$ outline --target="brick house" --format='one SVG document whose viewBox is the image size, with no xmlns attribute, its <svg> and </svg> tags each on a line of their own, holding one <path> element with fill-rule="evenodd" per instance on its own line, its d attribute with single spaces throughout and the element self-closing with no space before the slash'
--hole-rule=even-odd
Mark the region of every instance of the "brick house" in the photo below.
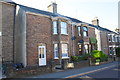
<svg viewBox="0 0 120 80">
<path fill-rule="evenodd" d="M 116 35 L 116 33 L 105 28 L 99 26 L 99 20 L 97 19 L 93 20 L 91 24 L 83 22 L 77 19 L 62 15 L 57 13 L 57 4 L 53 3 L 50 5 L 48 7 L 49 12 L 32 8 L 18 4 L 17 4 L 13 2 L 0 1 L 0 8 L 2 12 L 0 12 L 0 17 L 2 21 L 0 25 L 0 40 L 2 43 L 2 45 L 0 44 L 2 54 L 3 58 L 3 62 L 9 62 L 13 64 L 20 63 L 22 63 L 24 67 L 31 67 L 38 66 L 43 69 L 44 66 L 49 66 L 44 68 L 49 69 L 50 64 L 51 66 L 51 61 L 55 61 L 54 62 L 55 65 L 62 64 L 62 61 L 71 61 L 71 56 L 78 56 L 82 55 L 86 53 L 88 54 L 93 50 L 100 50 L 109 55 L 111 51 L 111 50 L 115 52 L 114 48 L 118 47 L 119 43 L 120 40 L 118 40 L 119 36 Z M 117 41 L 111 42 L 110 41 L 110 35 L 114 35 L 116 40 Z M 113 49 L 111 49 L 111 45 Z"/>
<path fill-rule="evenodd" d="M 9 2 L 3 1 L 1 0 L 0 3 L 0 55 L 3 55 L 1 56 L 0 56 L 0 60 L 1 58 L 3 62 L 8 63 L 13 63 L 14 62 L 13 58 L 14 54 L 14 47 L 13 49 L 14 45 L 14 42 L 13 44 L 14 38 L 14 28 L 15 24 L 14 26 L 15 16 L 15 3 L 13 2 Z"/>
</svg>

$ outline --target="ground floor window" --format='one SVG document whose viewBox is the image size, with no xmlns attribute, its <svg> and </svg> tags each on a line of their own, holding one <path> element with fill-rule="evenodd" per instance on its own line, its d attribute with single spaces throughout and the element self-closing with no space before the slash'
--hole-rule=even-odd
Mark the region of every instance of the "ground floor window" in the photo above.
<svg viewBox="0 0 120 80">
<path fill-rule="evenodd" d="M 89 53 L 89 45 L 87 44 L 84 45 L 85 49 L 85 53 Z"/>
<path fill-rule="evenodd" d="M 81 55 L 82 53 L 82 45 L 80 43 L 78 46 L 78 54 Z"/>
<path fill-rule="evenodd" d="M 54 58 L 57 59 L 58 57 L 58 44 L 54 44 Z"/>
<path fill-rule="evenodd" d="M 62 44 L 62 58 L 67 58 L 68 56 L 68 44 Z"/>
</svg>

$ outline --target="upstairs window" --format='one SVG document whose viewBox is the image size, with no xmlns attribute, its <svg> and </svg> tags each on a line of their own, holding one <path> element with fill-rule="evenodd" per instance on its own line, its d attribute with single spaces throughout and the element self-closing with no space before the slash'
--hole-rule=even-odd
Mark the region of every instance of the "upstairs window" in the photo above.
<svg viewBox="0 0 120 80">
<path fill-rule="evenodd" d="M 61 34 L 67 34 L 67 23 L 65 22 L 61 22 Z"/>
<path fill-rule="evenodd" d="M 115 42 L 115 37 L 116 36 L 112 35 L 112 42 Z"/>
<path fill-rule="evenodd" d="M 58 34 L 57 23 L 57 21 L 54 21 L 53 24 L 53 34 Z"/>
<path fill-rule="evenodd" d="M 88 36 L 88 31 L 87 27 L 83 27 L 83 35 L 84 37 Z"/>
<path fill-rule="evenodd" d="M 78 36 L 81 36 L 81 28 L 82 27 L 78 26 Z"/>
<path fill-rule="evenodd" d="M 111 42 L 112 36 L 113 35 L 108 35 L 108 39 L 110 43 Z"/>
</svg>

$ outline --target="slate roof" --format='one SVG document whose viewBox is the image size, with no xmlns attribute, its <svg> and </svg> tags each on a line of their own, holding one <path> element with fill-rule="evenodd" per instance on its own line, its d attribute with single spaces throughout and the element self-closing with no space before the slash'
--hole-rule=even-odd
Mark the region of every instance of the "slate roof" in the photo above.
<svg viewBox="0 0 120 80">
<path fill-rule="evenodd" d="M 8 2 L 6 3 L 16 4 L 14 1 L 10 0 L 0 0 L 1 1 Z"/>
<path fill-rule="evenodd" d="M 27 11 L 30 12 L 41 14 L 54 17 L 62 17 L 70 19 L 72 22 L 81 23 L 83 22 L 77 19 L 66 16 L 56 13 L 52 13 L 47 11 L 37 9 L 29 7 L 19 4 L 17 4 L 11 0 L 2 0 L 0 1 L 5 1 L 9 3 L 19 5 L 20 7 L 21 8 L 27 12 Z M 96 28 L 99 30 L 110 32 L 114 33 L 116 33 L 108 29 L 98 26 L 97 26 L 87 23 L 89 26 Z M 85 21 L 85 23 L 86 23 L 86 22 Z"/>
<path fill-rule="evenodd" d="M 116 33 L 106 28 L 103 28 L 103 27 L 90 24 L 88 25 L 95 28 L 99 29 L 97 30 L 105 31 L 114 33 Z"/>
<path fill-rule="evenodd" d="M 83 22 L 82 21 L 78 20 L 77 19 L 66 16 L 56 13 L 54 13 L 50 12 L 37 9 L 25 6 L 21 5 L 19 5 L 20 7 L 26 11 L 36 13 L 45 15 L 55 17 L 62 17 L 67 18 L 74 22 L 79 23 Z"/>
</svg>

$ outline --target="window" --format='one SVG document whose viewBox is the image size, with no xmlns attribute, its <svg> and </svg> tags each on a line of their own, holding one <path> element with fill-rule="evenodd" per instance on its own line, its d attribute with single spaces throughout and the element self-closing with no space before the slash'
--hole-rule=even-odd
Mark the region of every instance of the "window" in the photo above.
<svg viewBox="0 0 120 80">
<path fill-rule="evenodd" d="M 111 42 L 112 35 L 108 35 L 109 42 Z"/>
<path fill-rule="evenodd" d="M 113 48 L 111 47 L 109 47 L 109 52 L 111 56 L 113 53 Z"/>
<path fill-rule="evenodd" d="M 80 44 L 78 45 L 79 55 L 82 55 L 82 45 Z"/>
<path fill-rule="evenodd" d="M 88 36 L 88 31 L 87 27 L 83 27 L 83 35 L 84 37 Z"/>
<path fill-rule="evenodd" d="M 62 58 L 67 58 L 68 56 L 68 45 L 66 44 L 62 44 Z"/>
<path fill-rule="evenodd" d="M 85 46 L 84 44 L 85 49 L 85 53 L 89 53 L 89 47 L 87 43 Z"/>
<path fill-rule="evenodd" d="M 58 59 L 58 44 L 54 44 L 54 58 L 57 59 Z"/>
<path fill-rule="evenodd" d="M 67 34 L 67 23 L 65 22 L 61 22 L 61 34 Z"/>
<path fill-rule="evenodd" d="M 78 26 L 78 35 L 81 36 L 81 28 L 82 27 Z"/>
<path fill-rule="evenodd" d="M 114 37 L 116 38 L 116 42 L 118 42 L 119 38 L 118 36 Z"/>
<path fill-rule="evenodd" d="M 57 34 L 58 32 L 57 25 L 57 21 L 54 21 L 53 24 L 53 34 Z"/>
<path fill-rule="evenodd" d="M 116 36 L 112 35 L 112 42 L 115 42 L 115 37 Z"/>
</svg>

